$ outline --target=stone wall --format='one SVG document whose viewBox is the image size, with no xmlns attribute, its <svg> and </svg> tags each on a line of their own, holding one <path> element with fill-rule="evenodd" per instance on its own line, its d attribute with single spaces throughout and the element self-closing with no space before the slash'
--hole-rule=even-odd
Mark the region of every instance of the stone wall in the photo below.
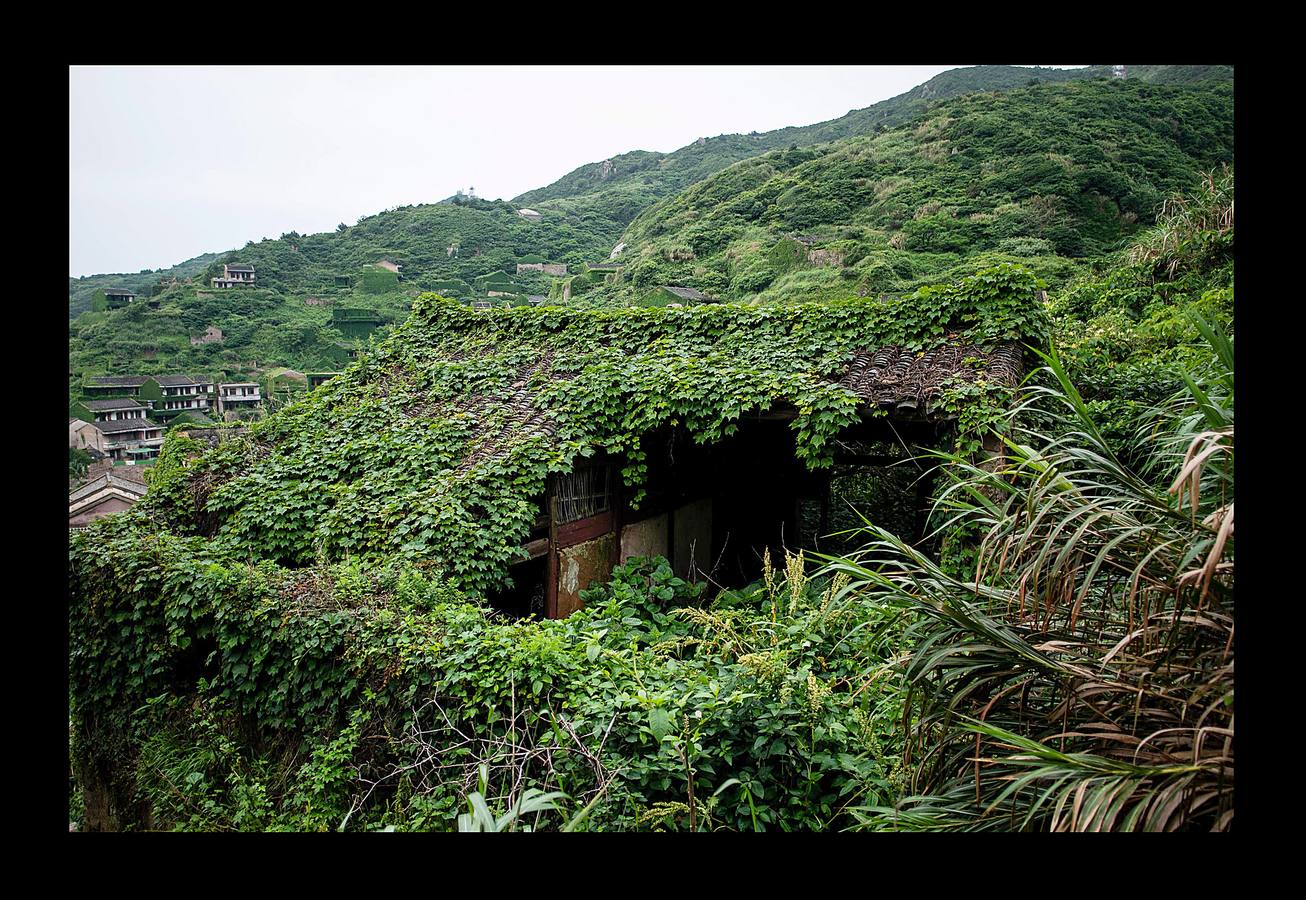
<svg viewBox="0 0 1306 900">
<path fill-rule="evenodd" d="M 516 271 L 520 274 L 526 271 L 540 271 L 546 274 L 557 277 L 561 277 L 567 275 L 567 266 L 563 264 L 535 263 L 518 263 Z"/>
</svg>

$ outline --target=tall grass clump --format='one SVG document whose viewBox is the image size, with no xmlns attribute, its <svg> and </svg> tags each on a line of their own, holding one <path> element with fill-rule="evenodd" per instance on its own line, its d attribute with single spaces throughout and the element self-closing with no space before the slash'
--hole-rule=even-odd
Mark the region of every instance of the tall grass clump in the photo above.
<svg viewBox="0 0 1306 900">
<path fill-rule="evenodd" d="M 1129 264 L 1151 267 L 1154 280 L 1173 280 L 1181 269 L 1199 269 L 1211 261 L 1232 253 L 1234 234 L 1234 170 L 1226 164 L 1219 170 L 1203 174 L 1199 188 L 1190 194 L 1177 194 L 1164 201 L 1155 225 L 1131 246 L 1127 254 Z"/>
<path fill-rule="evenodd" d="M 871 542 L 851 558 L 831 562 L 830 571 L 849 577 L 849 591 L 912 611 L 905 679 L 910 694 L 905 721 L 911 786 L 899 801 L 858 810 L 865 827 L 922 830 L 1230 830 L 1234 819 L 1234 500 L 1233 344 L 1218 328 L 1195 321 L 1211 350 L 1209 363 L 1182 373 L 1184 391 L 1142 416 L 1130 453 L 1112 451 L 1055 353 L 1045 357 L 1044 380 L 1012 414 L 1005 453 L 980 463 L 942 453 L 951 477 L 934 510 L 942 529 L 976 534 L 966 570 L 935 562 L 882 529 L 867 526 Z"/>
</svg>

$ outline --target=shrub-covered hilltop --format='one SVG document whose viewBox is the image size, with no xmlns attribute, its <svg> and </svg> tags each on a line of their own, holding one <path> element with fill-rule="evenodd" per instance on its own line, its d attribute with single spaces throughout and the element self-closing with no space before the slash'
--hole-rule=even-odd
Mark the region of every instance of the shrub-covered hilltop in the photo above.
<svg viewBox="0 0 1306 900">
<path fill-rule="evenodd" d="M 339 369 L 349 357 L 339 346 L 347 337 L 331 324 L 336 307 L 370 309 L 391 325 L 406 318 L 414 297 L 423 289 L 465 299 L 473 295 L 479 275 L 507 270 L 514 291 L 547 294 L 551 279 L 538 271 L 515 275 L 517 262 L 533 254 L 572 264 L 606 255 L 615 231 L 545 211 L 540 222 L 524 220 L 509 204 L 460 197 L 454 202 L 401 208 L 362 219 L 357 225 L 318 235 L 284 234 L 281 239 L 252 242 L 241 250 L 214 258 L 192 278 L 166 278 L 141 291 L 137 301 L 120 310 L 90 311 L 91 298 L 72 297 L 75 310 L 81 301 L 89 308 L 70 322 L 70 361 L 76 373 L 135 374 L 186 371 L 245 371 L 252 367 L 288 366 L 304 371 Z M 226 261 L 254 266 L 257 279 L 255 288 L 216 289 L 209 286 Z M 223 331 L 222 341 L 194 345 L 190 342 L 212 326 Z M 400 274 L 374 265 L 382 259 L 402 266 Z"/>
<path fill-rule="evenodd" d="M 1232 82 L 1214 81 L 1178 88 L 1119 79 L 1043 85 L 1001 93 L 971 94 L 933 106 L 918 122 L 876 135 L 772 152 L 735 164 L 642 212 L 623 234 L 622 273 L 585 294 L 586 302 L 640 302 L 658 285 L 682 285 L 722 299 L 793 302 L 826 297 L 891 293 L 1002 261 L 1028 264 L 1056 286 L 1073 276 L 1083 261 L 1102 257 L 1152 220 L 1166 195 L 1193 185 L 1200 173 L 1233 159 Z"/>
<path fill-rule="evenodd" d="M 625 224 L 658 200 L 678 192 L 739 161 L 778 149 L 809 146 L 883 131 L 924 116 L 933 104 L 969 93 L 1007 91 L 1036 84 L 1111 78 L 1111 67 L 1093 66 L 1082 69 L 1060 69 L 996 65 L 968 67 L 946 71 L 905 93 L 826 122 L 745 135 L 735 134 L 704 138 L 669 154 L 638 150 L 579 167 L 552 184 L 517 196 L 512 202 L 522 207 L 546 203 L 558 208 L 599 215 Z M 1188 84 L 1232 79 L 1232 69 L 1224 66 L 1131 66 L 1129 78 L 1146 82 Z"/>
</svg>

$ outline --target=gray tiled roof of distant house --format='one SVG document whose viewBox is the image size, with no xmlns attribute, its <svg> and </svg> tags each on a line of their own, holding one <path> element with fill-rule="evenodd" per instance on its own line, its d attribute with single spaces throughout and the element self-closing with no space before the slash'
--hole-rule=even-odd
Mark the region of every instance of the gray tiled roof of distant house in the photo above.
<svg viewBox="0 0 1306 900">
<path fill-rule="evenodd" d="M 707 300 L 711 298 L 701 292 L 690 288 L 668 286 L 664 289 L 683 299 L 692 300 Z"/>
<path fill-rule="evenodd" d="M 134 400 L 129 398 L 123 398 L 119 399 L 91 400 L 83 402 L 88 409 L 101 411 L 120 410 L 140 410 L 144 411 L 146 408 Z"/>
<path fill-rule="evenodd" d="M 184 375 L 155 376 L 156 382 L 162 386 L 174 387 L 179 386 L 186 386 L 202 384 L 211 384 L 212 380 L 207 378 L 201 379 L 197 379 Z"/>
<path fill-rule="evenodd" d="M 105 289 L 104 293 L 108 296 L 136 296 L 135 292 L 125 289 L 115 288 L 113 289 Z"/>
<path fill-rule="evenodd" d="M 238 264 L 231 264 L 226 267 L 228 271 L 235 272 L 254 272 L 254 268 L 250 265 Z"/>
<path fill-rule="evenodd" d="M 97 423 L 96 427 L 103 433 L 107 435 L 140 430 L 162 430 L 162 426 L 147 419 L 129 419 Z"/>
<path fill-rule="evenodd" d="M 89 378 L 87 383 L 92 386 L 103 387 L 138 387 L 142 385 L 148 380 L 148 376 L 94 376 Z"/>
</svg>

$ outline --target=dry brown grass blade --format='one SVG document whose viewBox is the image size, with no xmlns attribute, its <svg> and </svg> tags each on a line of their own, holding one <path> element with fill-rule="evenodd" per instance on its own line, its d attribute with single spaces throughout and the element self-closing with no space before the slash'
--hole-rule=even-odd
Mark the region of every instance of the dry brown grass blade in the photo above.
<svg viewBox="0 0 1306 900">
<path fill-rule="evenodd" d="M 1234 505 L 1231 501 L 1227 506 L 1227 512 L 1221 518 L 1220 527 L 1210 553 L 1202 570 L 1202 591 L 1198 602 L 1204 602 L 1208 594 L 1211 582 L 1217 571 L 1227 541 L 1234 531 Z"/>
<path fill-rule="evenodd" d="M 1181 470 L 1167 492 L 1176 494 L 1178 504 L 1183 507 L 1185 495 L 1188 494 L 1192 515 L 1196 515 L 1199 506 L 1201 473 L 1206 460 L 1215 453 L 1227 448 L 1222 442 L 1227 438 L 1231 443 L 1233 438 L 1233 428 L 1216 431 L 1205 431 L 1194 437 L 1188 448 Z M 1199 450 L 1205 444 L 1204 448 Z"/>
</svg>

